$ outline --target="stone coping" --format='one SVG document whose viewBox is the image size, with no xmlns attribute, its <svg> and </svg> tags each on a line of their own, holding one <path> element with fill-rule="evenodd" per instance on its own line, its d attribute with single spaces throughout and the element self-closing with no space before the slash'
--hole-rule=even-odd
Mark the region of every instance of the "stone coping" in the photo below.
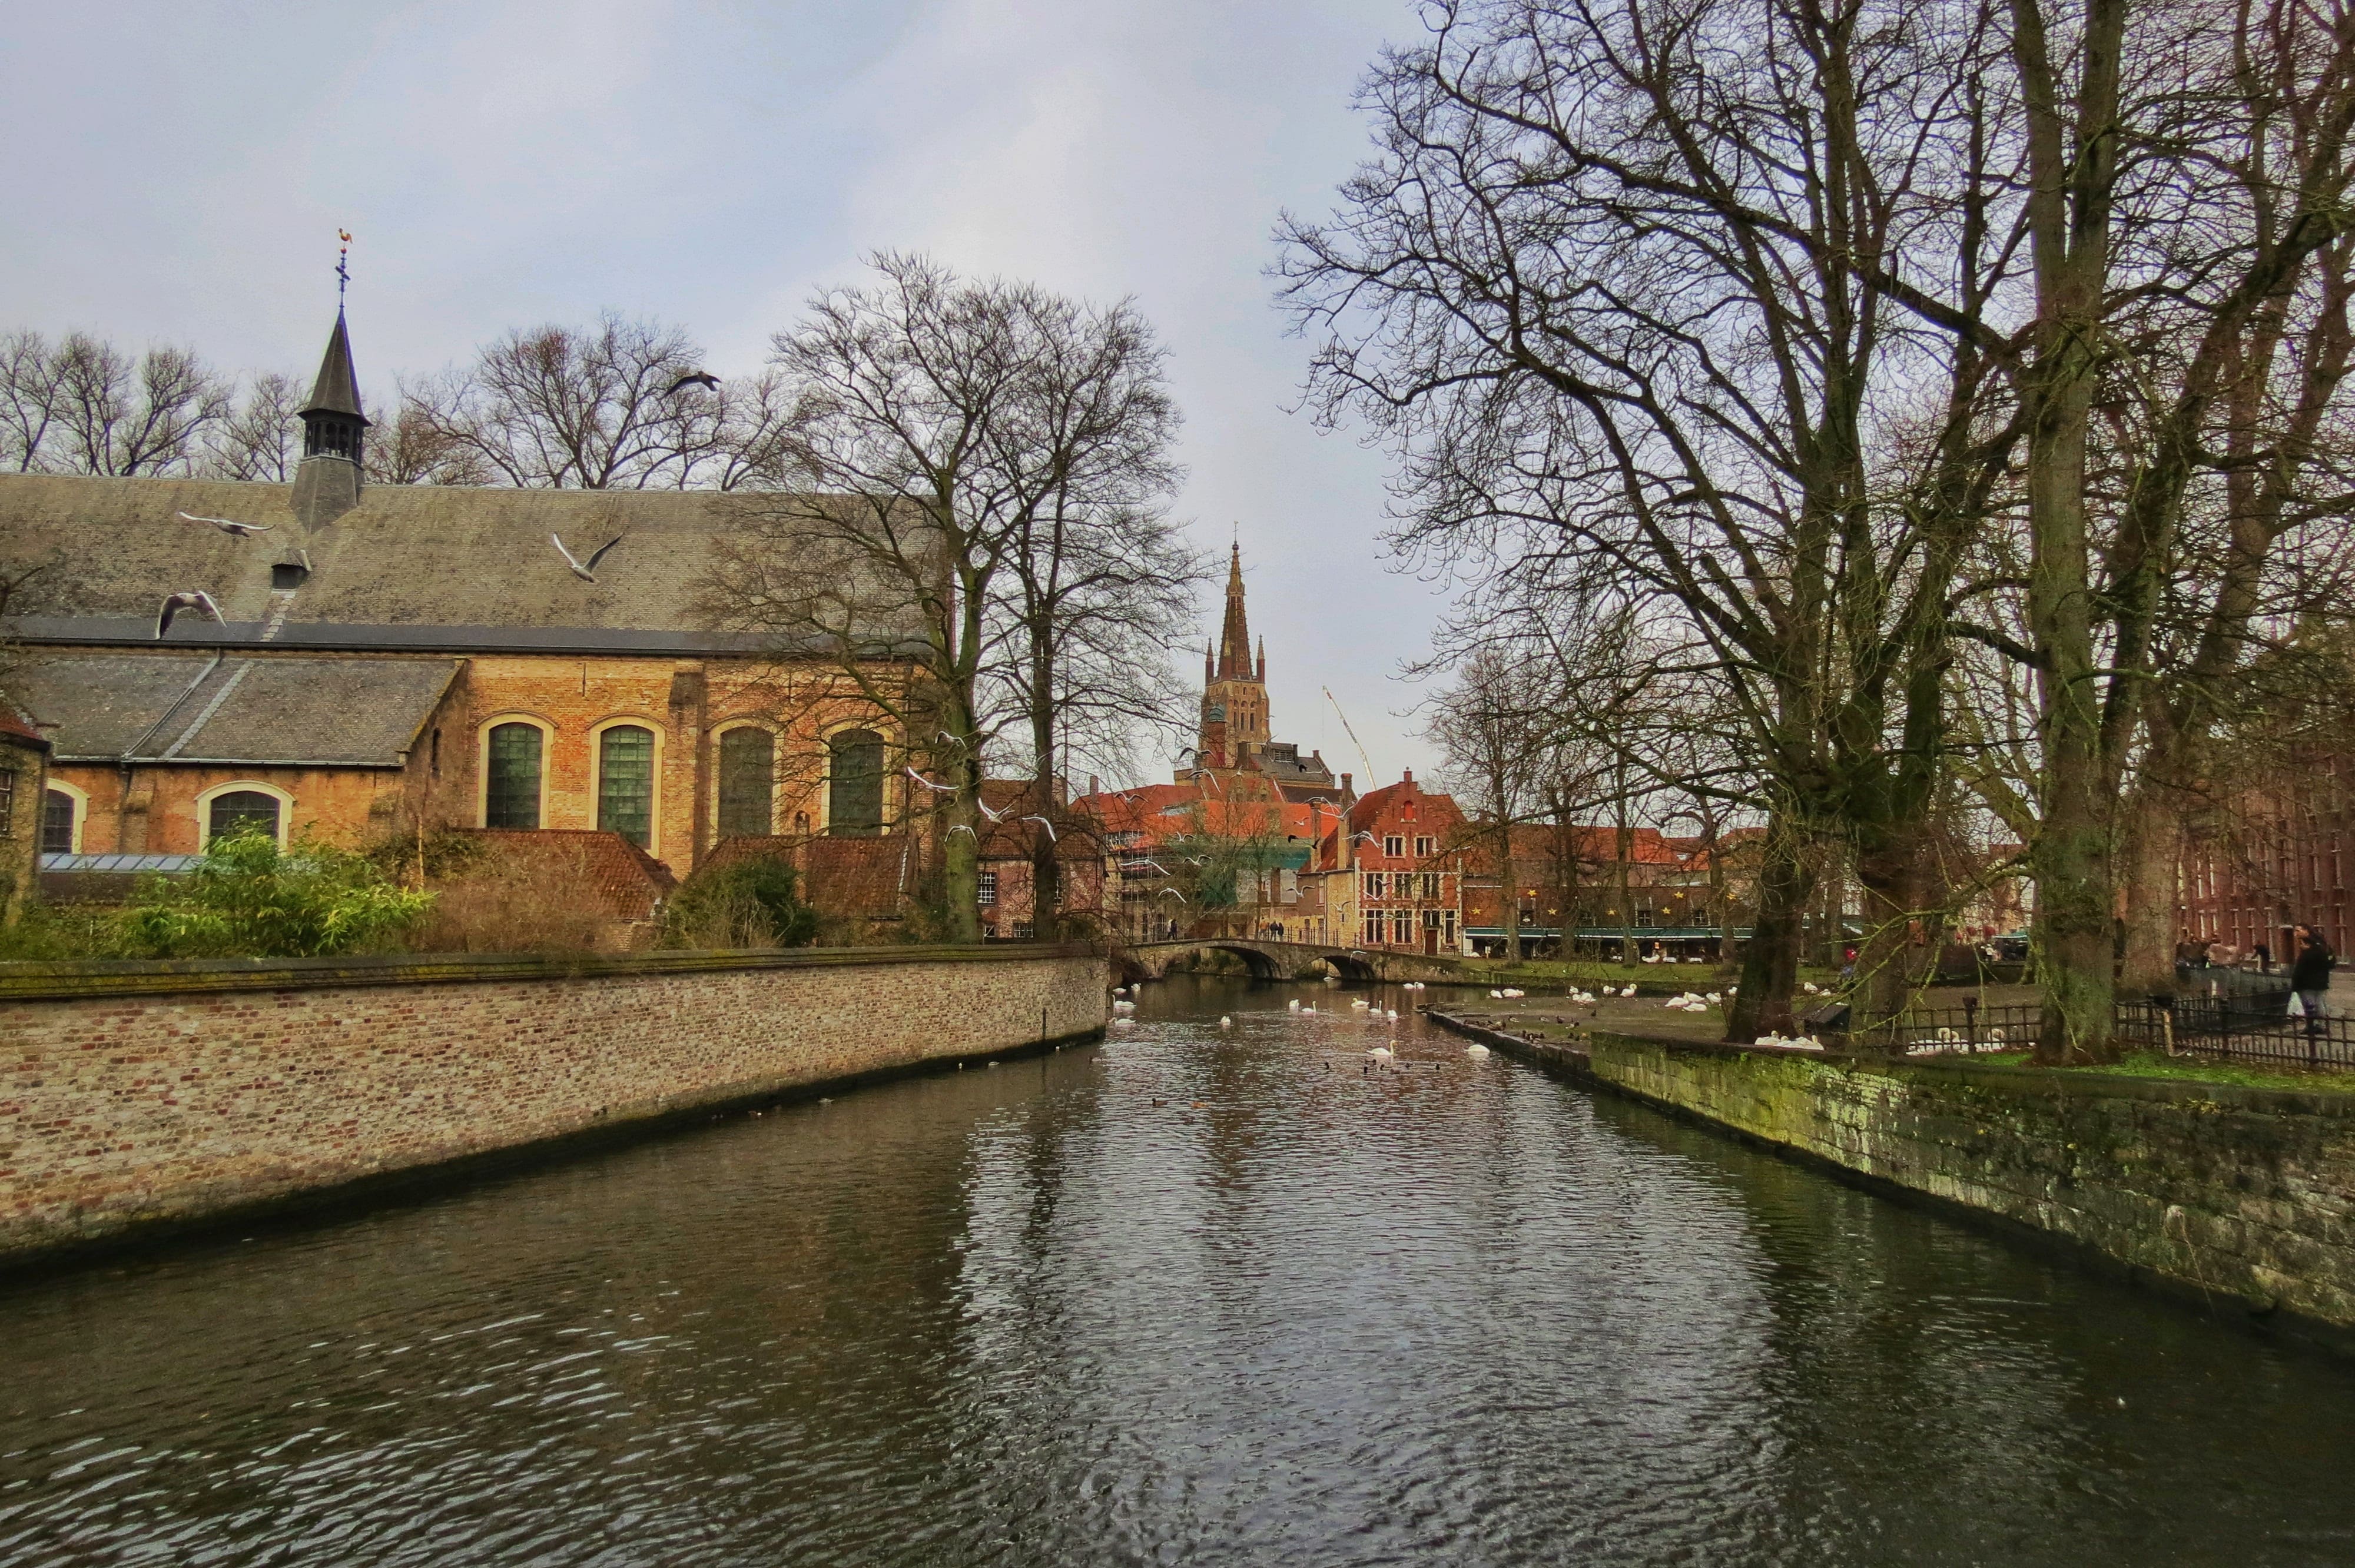
<svg viewBox="0 0 2355 1568">
<path fill-rule="evenodd" d="M 1099 950 L 1084 943 L 993 943 L 827 948 L 667 950 L 626 954 L 400 954 L 319 958 L 89 961 L 74 963 L 0 962 L 0 1002 L 368 986 L 564 980 L 927 963 L 1036 961 L 1092 956 Z"/>
<path fill-rule="evenodd" d="M 2193 1080 L 2149 1078 L 2083 1069 L 2065 1069 L 1976 1061 L 1956 1057 L 1897 1058 L 1868 1053 L 1822 1051 L 1670 1039 L 1600 1031 L 1590 1036 L 1596 1045 L 1621 1044 L 1684 1054 L 1815 1061 L 1835 1069 L 1888 1076 L 1923 1075 L 1963 1079 L 2005 1090 L 2173 1103 L 2197 1099 L 2252 1111 L 2355 1119 L 2355 1083 L 2349 1092 L 2275 1089 Z"/>
</svg>

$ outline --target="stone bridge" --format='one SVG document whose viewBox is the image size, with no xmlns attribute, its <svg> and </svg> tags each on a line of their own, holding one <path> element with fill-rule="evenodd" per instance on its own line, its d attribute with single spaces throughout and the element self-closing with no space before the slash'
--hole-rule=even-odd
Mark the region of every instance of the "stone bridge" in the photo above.
<svg viewBox="0 0 2355 1568">
<path fill-rule="evenodd" d="M 1114 961 L 1128 980 L 1160 979 L 1177 959 L 1211 950 L 1241 957 L 1256 980 L 1305 980 L 1331 971 L 1347 980 L 1396 983 L 1412 980 L 1447 984 L 1486 983 L 1454 957 L 1330 947 L 1262 938 L 1199 938 L 1135 944 L 1114 951 Z"/>
</svg>

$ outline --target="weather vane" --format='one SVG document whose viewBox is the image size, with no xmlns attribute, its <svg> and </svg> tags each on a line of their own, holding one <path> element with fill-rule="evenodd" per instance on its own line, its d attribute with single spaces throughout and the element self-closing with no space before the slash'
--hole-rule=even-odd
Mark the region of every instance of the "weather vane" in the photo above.
<svg viewBox="0 0 2355 1568">
<path fill-rule="evenodd" d="M 339 314 L 343 307 L 346 291 L 349 279 L 347 261 L 349 246 L 353 238 L 350 232 L 338 228 L 340 244 L 338 262 L 336 272 L 339 281 L 338 291 Z"/>
</svg>

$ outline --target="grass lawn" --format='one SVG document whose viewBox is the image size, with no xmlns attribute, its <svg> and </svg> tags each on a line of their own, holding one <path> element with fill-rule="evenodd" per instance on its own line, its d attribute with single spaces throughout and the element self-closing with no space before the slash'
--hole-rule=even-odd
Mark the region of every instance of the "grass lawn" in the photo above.
<svg viewBox="0 0 2355 1568">
<path fill-rule="evenodd" d="M 2116 1063 L 2099 1066 L 2062 1068 L 2054 1070 L 2087 1075 L 2108 1075 L 2304 1092 L 2355 1093 L 2355 1073 L 2328 1070 L 2308 1071 L 2253 1065 L 2186 1055 L 2170 1056 L 2159 1052 L 2145 1051 L 2131 1053 Z M 1982 1055 L 1974 1060 L 2009 1065 L 2030 1065 L 2028 1052 Z"/>
</svg>

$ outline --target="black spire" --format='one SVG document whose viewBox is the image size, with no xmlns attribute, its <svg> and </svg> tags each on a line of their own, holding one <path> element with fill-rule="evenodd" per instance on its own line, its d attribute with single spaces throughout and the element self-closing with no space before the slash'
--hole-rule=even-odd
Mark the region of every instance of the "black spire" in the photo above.
<svg viewBox="0 0 2355 1568">
<path fill-rule="evenodd" d="M 310 398 L 299 413 L 304 427 L 304 458 L 297 472 L 291 503 L 298 518 L 308 527 L 324 526 L 358 503 L 364 433 L 371 425 L 363 413 L 344 313 L 340 308 Z"/>
<path fill-rule="evenodd" d="M 314 414 L 337 414 L 367 427 L 357 383 L 347 330 L 343 313 L 339 310 L 309 401 L 301 412 L 306 418 Z"/>
</svg>

